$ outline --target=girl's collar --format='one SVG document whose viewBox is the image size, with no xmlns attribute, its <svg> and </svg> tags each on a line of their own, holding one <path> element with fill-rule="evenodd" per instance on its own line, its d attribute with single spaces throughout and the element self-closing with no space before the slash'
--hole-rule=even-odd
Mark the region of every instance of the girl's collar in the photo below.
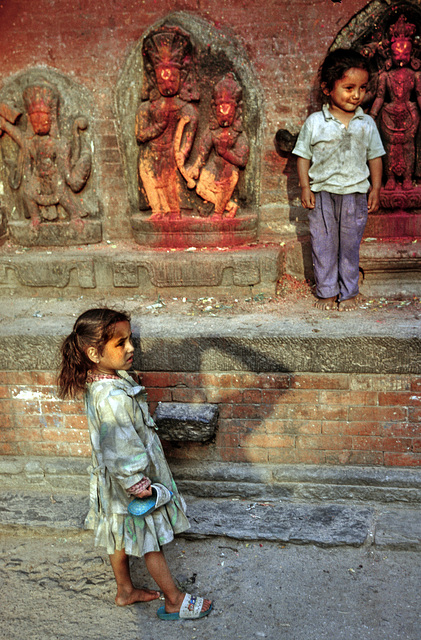
<svg viewBox="0 0 421 640">
<path fill-rule="evenodd" d="M 102 380 L 111 379 L 120 379 L 120 376 L 116 374 L 106 374 L 96 373 L 90 370 L 87 375 L 87 383 L 91 383 Z"/>
</svg>

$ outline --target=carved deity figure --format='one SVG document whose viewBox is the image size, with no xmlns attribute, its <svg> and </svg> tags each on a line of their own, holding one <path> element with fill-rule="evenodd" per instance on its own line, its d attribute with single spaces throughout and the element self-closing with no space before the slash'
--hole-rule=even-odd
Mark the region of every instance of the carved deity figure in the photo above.
<svg viewBox="0 0 421 640">
<path fill-rule="evenodd" d="M 420 120 L 421 98 L 421 76 L 419 70 L 420 62 L 413 55 L 413 40 L 416 29 L 415 25 L 409 23 L 402 13 L 397 22 L 390 27 L 389 34 L 390 56 L 386 63 L 385 68 L 379 72 L 376 96 L 370 112 L 371 117 L 378 118 L 378 123 L 386 149 L 385 166 L 386 180 L 385 189 L 392 190 L 402 183 L 402 188 L 406 190 L 412 189 L 412 181 L 415 159 L 415 138 Z M 411 98 L 414 93 L 416 97 L 416 103 Z"/>
<path fill-rule="evenodd" d="M 16 169 L 9 175 L 9 183 L 12 188 L 21 192 L 25 210 L 25 216 L 30 218 L 35 227 L 45 220 L 51 221 L 67 217 L 77 219 L 88 215 L 80 199 L 75 196 L 86 184 L 90 174 L 92 161 L 90 149 L 81 149 L 80 131 L 87 129 L 88 123 L 84 117 L 79 117 L 74 120 L 71 141 L 64 139 L 60 134 L 58 119 L 59 95 L 55 87 L 44 83 L 27 86 L 23 93 L 23 100 L 27 116 L 26 130 L 12 123 L 14 119 L 4 117 L 9 108 L 4 104 L 0 110 L 0 131 L 5 133 L 20 147 Z M 65 213 L 59 210 L 59 204 Z"/>
<path fill-rule="evenodd" d="M 212 114 L 210 123 L 201 140 L 197 160 L 187 171 L 188 177 L 192 180 L 198 179 L 196 190 L 197 194 L 206 201 L 214 204 L 213 218 L 234 218 L 239 207 L 231 198 L 238 181 L 240 170 L 246 166 L 249 155 L 249 143 L 242 126 L 242 91 L 233 74 L 229 73 L 214 86 L 212 101 Z"/>
<path fill-rule="evenodd" d="M 192 54 L 192 46 L 189 36 L 178 27 L 164 26 L 146 37 L 143 46 L 144 68 L 144 89 L 142 97 L 147 99 L 141 104 L 136 116 L 135 132 L 139 147 L 138 173 L 152 211 L 151 220 L 166 217 L 181 218 L 178 165 L 183 166 L 190 153 L 196 132 L 198 119 L 196 108 L 191 102 L 199 97 L 196 90 Z M 178 124 L 183 117 L 186 124 L 177 151 L 177 163 L 174 150 L 175 136 Z"/>
</svg>

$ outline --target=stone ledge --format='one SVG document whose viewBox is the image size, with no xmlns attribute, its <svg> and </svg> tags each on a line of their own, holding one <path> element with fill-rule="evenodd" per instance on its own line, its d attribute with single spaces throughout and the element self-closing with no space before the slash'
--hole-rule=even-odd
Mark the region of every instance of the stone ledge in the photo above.
<svg viewBox="0 0 421 640">
<path fill-rule="evenodd" d="M 255 314 L 223 317 L 153 316 L 137 316 L 132 312 L 132 324 L 137 343 L 134 366 L 140 370 L 155 371 L 202 372 L 250 371 L 256 373 L 290 373 L 309 372 L 334 373 L 417 374 L 421 372 L 421 342 L 419 321 L 414 317 L 401 316 L 398 323 L 393 315 L 386 315 L 378 323 L 370 316 L 353 318 L 351 314 L 336 314 L 342 318 L 327 322 L 325 317 L 305 315 L 289 315 L 281 318 L 275 314 L 259 315 Z M 40 317 L 22 317 L 0 323 L 0 370 L 50 370 L 56 368 L 61 340 L 71 331 L 78 308 L 84 310 L 96 303 L 87 301 L 62 304 L 70 309 L 67 315 L 55 315 L 40 302 Z M 9 312 L 5 307 L 5 320 Z"/>
<path fill-rule="evenodd" d="M 329 503 L 321 505 L 305 503 L 288 504 L 278 500 L 255 501 L 235 499 L 227 500 L 194 498 L 187 495 L 187 514 L 192 527 L 182 536 L 196 538 L 219 536 L 242 540 L 264 540 L 281 543 L 310 544 L 325 547 L 374 545 L 384 549 L 421 550 L 421 511 L 416 509 L 387 509 L 377 506 L 348 505 Z M 42 530 L 79 530 L 84 528 L 84 522 L 88 509 L 88 495 L 48 494 L 26 490 L 21 492 L 3 490 L 0 494 L 0 528 L 12 529 L 22 526 Z"/>
<path fill-rule="evenodd" d="M 206 462 L 190 463 L 180 463 L 170 462 L 178 487 L 186 494 L 200 498 L 218 498 L 237 497 L 262 500 L 273 499 L 289 502 L 310 501 L 314 503 L 323 503 L 328 501 L 421 504 L 421 469 L 375 467 L 299 465 L 261 465 Z M 54 495 L 70 491 L 88 494 L 90 458 L 17 457 L 1 456 L 0 460 L 0 480 L 3 490 L 18 491 L 35 490 Z"/>
</svg>

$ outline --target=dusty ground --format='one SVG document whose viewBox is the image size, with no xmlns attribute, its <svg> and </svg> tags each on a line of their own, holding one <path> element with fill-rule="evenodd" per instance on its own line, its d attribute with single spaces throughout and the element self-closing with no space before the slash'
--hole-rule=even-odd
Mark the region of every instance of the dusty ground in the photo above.
<svg viewBox="0 0 421 640">
<path fill-rule="evenodd" d="M 156 618 L 156 610 L 162 602 L 119 608 L 114 605 L 114 582 L 106 554 L 93 547 L 92 532 L 35 532 L 31 529 L 0 530 L 0 574 L 2 585 L 0 597 L 0 615 L 1 637 L 6 640 L 160 640 L 165 637 L 175 640 L 246 640 L 258 638 L 298 640 L 393 640 L 418 640 L 420 625 L 420 575 L 421 555 L 415 552 L 343 547 L 330 549 L 263 542 L 249 542 L 213 537 L 202 540 L 180 539 L 168 546 L 166 553 L 169 564 L 182 587 L 214 599 L 215 609 L 208 618 L 199 621 L 165 622 Z M 139 585 L 153 586 L 140 560 L 135 560 L 132 574 Z"/>
</svg>

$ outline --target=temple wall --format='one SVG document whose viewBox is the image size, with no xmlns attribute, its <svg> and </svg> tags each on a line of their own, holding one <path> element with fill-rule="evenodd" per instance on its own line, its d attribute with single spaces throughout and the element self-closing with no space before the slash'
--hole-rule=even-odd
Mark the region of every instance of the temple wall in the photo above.
<svg viewBox="0 0 421 640">
<path fill-rule="evenodd" d="M 115 89 L 124 66 L 133 49 L 146 30 L 172 12 L 185 12 L 215 29 L 223 39 L 235 38 L 253 67 L 262 103 L 261 178 L 259 238 L 261 242 L 286 242 L 307 234 L 306 216 L 299 203 L 294 161 L 279 157 L 274 148 L 274 136 L 280 127 L 297 132 L 314 101 L 317 69 L 327 50 L 342 27 L 367 4 L 363 1 L 346 0 L 339 5 L 322 0 L 289 2 L 282 0 L 269 0 L 263 9 L 258 3 L 232 0 L 220 3 L 180 1 L 175 3 L 159 0 L 153 3 L 142 3 L 126 0 L 98 3 L 93 0 L 71 3 L 64 0 L 40 0 L 36 9 L 23 0 L 14 0 L 13 4 L 6 1 L 0 8 L 1 28 L 0 40 L 1 80 L 3 84 L 15 75 L 33 67 L 49 69 L 68 76 L 92 95 L 95 117 L 91 125 L 95 135 L 94 169 L 98 179 L 98 192 L 103 212 L 103 239 L 112 241 L 132 238 L 128 215 L 128 197 L 118 136 L 115 106 Z"/>
<path fill-rule="evenodd" d="M 72 86 L 69 95 L 83 94 L 83 115 L 89 119 L 88 133 L 92 152 L 91 192 L 98 200 L 97 218 L 102 224 L 102 239 L 93 247 L 20 250 L 5 237 L 0 250 L 0 291 L 4 300 L 15 291 L 24 296 L 75 297 L 97 293 L 105 297 L 133 295 L 138 291 L 194 294 L 215 285 L 224 293 L 249 291 L 260 284 L 260 291 L 274 292 L 277 279 L 285 272 L 302 277 L 311 277 L 307 215 L 300 204 L 295 162 L 291 155 L 276 153 L 275 134 L 281 128 L 296 134 L 306 117 L 317 105 L 317 69 L 340 32 L 366 5 L 390 7 L 391 1 L 342 0 L 341 4 L 324 0 L 268 0 L 263 4 L 248 0 L 191 1 L 87 0 L 39 0 L 35 6 L 24 0 L 0 3 L 0 91 L 29 71 L 57 79 L 60 87 Z M 230 46 L 235 42 L 236 69 L 246 87 L 248 81 L 254 116 L 252 205 L 258 212 L 257 240 L 252 246 L 225 254 L 223 266 L 201 253 L 196 266 L 190 253 L 181 257 L 163 250 L 151 259 L 134 242 L 130 220 L 130 193 L 120 118 L 122 75 L 146 31 L 170 16 L 191 27 L 205 39 Z M 158 366 L 144 366 L 143 377 L 153 409 L 158 401 L 219 404 L 219 425 L 215 438 L 208 443 L 167 446 L 169 459 L 228 463 L 405 466 L 420 466 L 420 364 L 402 368 L 403 351 L 385 373 L 381 362 L 363 373 L 342 366 L 352 355 L 352 344 L 316 372 L 309 369 L 309 360 L 283 372 L 278 366 L 283 357 L 281 336 L 278 354 L 262 373 L 250 360 L 241 372 L 222 368 L 160 371 Z M 0 367 L 0 455 L 15 457 L 48 456 L 87 458 L 90 452 L 87 428 L 82 403 L 57 401 L 53 363 L 38 367 L 33 361 L 33 344 L 24 337 L 17 335 Z M 406 290 L 417 294 L 421 256 L 418 242 L 420 221 L 412 213 L 403 233 L 396 225 L 395 236 L 408 236 L 397 250 L 382 243 L 380 257 L 373 242 L 361 249 L 362 264 L 368 271 L 375 262 L 382 273 L 394 269 L 396 291 L 402 290 L 403 272 L 414 275 Z M 368 234 L 381 235 L 383 218 L 369 222 Z M 16 367 L 14 361 L 22 343 L 27 346 L 25 362 Z M 43 335 L 57 350 L 59 328 Z M 407 353 L 420 351 L 414 333 L 407 345 Z M 200 281 L 187 282 L 193 271 Z M 360 339 L 356 327 L 350 341 Z M 6 188 L 0 179 L 0 199 Z M 262 248 L 255 256 L 254 244 Z"/>
</svg>

